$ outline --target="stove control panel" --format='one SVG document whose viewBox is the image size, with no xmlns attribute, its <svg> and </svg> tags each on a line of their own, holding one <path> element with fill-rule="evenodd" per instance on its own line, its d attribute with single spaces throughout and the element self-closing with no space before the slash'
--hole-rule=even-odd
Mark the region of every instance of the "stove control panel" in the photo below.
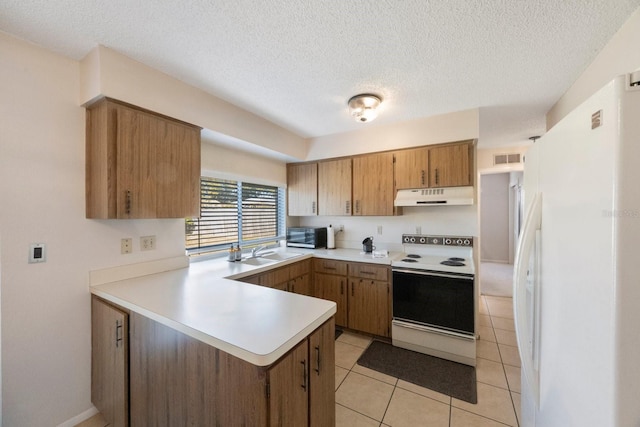
<svg viewBox="0 0 640 427">
<path fill-rule="evenodd" d="M 402 239 L 402 243 L 407 244 L 418 244 L 433 245 L 452 246 L 473 247 L 473 237 L 465 236 L 438 236 L 403 234 Z"/>
</svg>

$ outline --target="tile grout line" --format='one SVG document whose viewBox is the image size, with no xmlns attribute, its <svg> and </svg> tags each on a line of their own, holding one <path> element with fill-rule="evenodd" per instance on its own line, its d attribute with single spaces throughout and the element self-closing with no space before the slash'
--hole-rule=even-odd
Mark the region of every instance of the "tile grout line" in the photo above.
<svg viewBox="0 0 640 427">
<path fill-rule="evenodd" d="M 497 341 L 497 336 L 496 338 L 496 345 L 497 345 L 503 371 L 507 384 L 507 389 L 509 393 L 509 396 L 514 413 L 516 421 L 516 426 L 518 427 L 520 426 L 520 422 L 513 397 L 513 390 L 511 390 L 511 385 L 508 378 L 502 353 L 500 350 L 500 347 Z M 493 320 L 493 316 L 490 316 L 492 327 L 494 330 L 494 336 L 495 334 L 495 329 Z"/>
</svg>

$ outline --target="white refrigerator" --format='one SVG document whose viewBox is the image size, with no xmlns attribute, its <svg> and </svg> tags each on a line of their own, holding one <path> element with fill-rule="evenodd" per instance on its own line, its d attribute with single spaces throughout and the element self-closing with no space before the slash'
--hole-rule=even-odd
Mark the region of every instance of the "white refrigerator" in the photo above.
<svg viewBox="0 0 640 427">
<path fill-rule="evenodd" d="M 536 142 L 525 155 L 524 183 L 525 219 L 517 250 L 514 273 L 514 312 L 517 339 L 522 363 L 521 426 L 557 427 L 640 427 L 640 86 L 633 86 L 631 74 L 616 78 L 583 103 Z"/>
</svg>

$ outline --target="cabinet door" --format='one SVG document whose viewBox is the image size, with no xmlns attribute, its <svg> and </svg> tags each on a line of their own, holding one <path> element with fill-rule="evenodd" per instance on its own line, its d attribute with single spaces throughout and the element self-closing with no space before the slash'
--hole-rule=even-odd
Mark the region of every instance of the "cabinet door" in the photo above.
<svg viewBox="0 0 640 427">
<path fill-rule="evenodd" d="M 404 150 L 394 153 L 395 161 L 394 172 L 396 189 L 407 189 L 424 188 L 428 187 L 429 148 L 419 148 L 415 149 Z"/>
<path fill-rule="evenodd" d="M 349 279 L 349 295 L 348 303 L 349 307 L 348 316 L 348 327 L 352 329 L 383 336 L 389 336 L 390 323 L 389 312 L 389 282 L 361 279 Z"/>
<path fill-rule="evenodd" d="M 337 310 L 335 316 L 335 324 L 341 326 L 347 326 L 347 300 L 346 289 L 348 284 L 346 276 L 339 276 L 320 273 L 316 273 L 314 277 L 314 285 L 316 289 L 316 294 L 320 298 L 336 302 L 337 306 Z"/>
<path fill-rule="evenodd" d="M 352 168 L 351 159 L 341 159 L 343 160 L 326 161 L 318 163 L 318 215 L 351 215 L 352 211 L 352 202 L 351 198 L 352 186 Z"/>
<path fill-rule="evenodd" d="M 430 171 L 429 184 L 432 187 L 465 186 L 472 185 L 473 181 L 472 176 L 472 144 L 467 143 L 431 148 L 429 152 Z"/>
<path fill-rule="evenodd" d="M 287 166 L 287 182 L 288 186 L 287 190 L 288 198 L 288 214 L 291 216 L 310 216 L 317 215 L 317 163 L 309 164 L 291 164 Z"/>
<path fill-rule="evenodd" d="M 117 105 L 117 184 L 117 218 L 182 218 L 199 216 L 200 181 L 200 138 L 198 129 L 143 111 Z"/>
<path fill-rule="evenodd" d="M 365 156 L 360 156 L 353 159 L 353 215 L 360 216 L 371 215 L 390 216 L 394 214 L 394 208 L 393 204 L 394 200 L 393 169 L 393 153 L 379 153 Z"/>
<path fill-rule="evenodd" d="M 304 295 L 311 296 L 311 278 L 310 274 L 306 274 L 301 276 L 296 277 L 290 280 L 289 285 L 289 291 L 295 293 Z"/>
<path fill-rule="evenodd" d="M 270 426 L 303 426 L 308 425 L 308 392 L 309 386 L 308 341 L 304 340 L 287 355 L 271 368 L 268 372 L 270 388 L 269 396 L 270 422 Z"/>
<path fill-rule="evenodd" d="M 310 383 L 309 406 L 309 426 L 314 427 L 335 426 L 335 323 L 333 318 L 324 324 L 309 337 L 310 364 L 309 371 Z"/>
<path fill-rule="evenodd" d="M 128 315 L 93 296 L 92 301 L 92 375 L 91 400 L 111 426 L 121 427 L 128 425 L 128 345 Z"/>
</svg>

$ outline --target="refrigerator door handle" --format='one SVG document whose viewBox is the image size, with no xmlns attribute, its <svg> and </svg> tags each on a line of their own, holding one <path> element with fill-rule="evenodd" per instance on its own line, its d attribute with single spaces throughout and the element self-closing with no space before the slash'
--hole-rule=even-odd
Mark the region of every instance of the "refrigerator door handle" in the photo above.
<svg viewBox="0 0 640 427">
<path fill-rule="evenodd" d="M 522 366 L 522 371 L 531 389 L 536 406 L 538 406 L 539 396 L 539 387 L 536 368 L 538 337 L 532 336 L 527 324 L 527 283 L 528 265 L 532 251 L 537 246 L 536 242 L 539 238 L 539 232 L 541 225 L 542 193 L 536 193 L 526 216 L 523 229 L 518 244 L 515 261 L 513 284 L 513 298 L 515 330 Z M 533 357 L 529 351 L 529 342 L 534 341 Z M 532 313 L 534 324 L 537 320 L 537 306 Z M 538 292 L 534 289 L 534 299 L 538 299 Z M 535 271 L 535 280 L 538 280 L 539 271 Z M 534 327 L 534 335 L 537 335 L 538 327 Z"/>
</svg>

